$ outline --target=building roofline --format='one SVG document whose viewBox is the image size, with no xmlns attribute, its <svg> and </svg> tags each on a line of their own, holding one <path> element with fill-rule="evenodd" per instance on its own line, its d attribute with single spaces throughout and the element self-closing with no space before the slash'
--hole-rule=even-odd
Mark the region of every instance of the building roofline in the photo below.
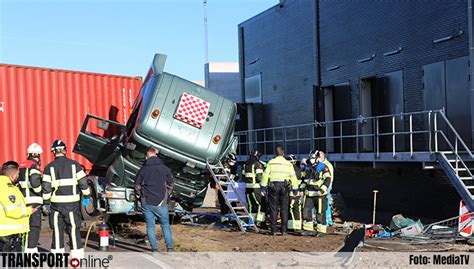
<svg viewBox="0 0 474 269">
<path fill-rule="evenodd" d="M 260 16 L 266 15 L 268 15 L 264 13 L 267 13 L 276 7 L 280 5 L 280 4 L 276 3 L 278 4 L 276 4 L 261 12 L 249 18 L 238 24 L 238 27 L 244 26 L 243 25 L 248 23 L 253 20 L 257 19 L 257 17 L 262 17 Z"/>
</svg>

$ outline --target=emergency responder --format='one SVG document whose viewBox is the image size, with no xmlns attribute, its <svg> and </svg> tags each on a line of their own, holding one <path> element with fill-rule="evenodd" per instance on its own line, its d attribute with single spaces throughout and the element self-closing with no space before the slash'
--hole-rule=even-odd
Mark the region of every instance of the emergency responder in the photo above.
<svg viewBox="0 0 474 269">
<path fill-rule="evenodd" d="M 50 225 L 53 230 L 53 235 L 51 249 L 52 253 L 64 253 L 64 230 L 69 234 L 70 242 L 71 256 L 75 258 L 80 258 L 84 256 L 84 252 L 80 234 L 81 218 L 81 214 L 80 210 L 81 202 L 80 191 L 84 197 L 82 205 L 87 206 L 89 202 L 90 191 L 84 171 L 79 163 L 66 157 L 66 145 L 62 140 L 57 140 L 53 142 L 51 149 L 55 159 L 44 168 L 43 183 L 43 190 L 44 208 L 49 214 Z"/>
<path fill-rule="evenodd" d="M 288 229 L 292 230 L 297 231 L 301 230 L 302 224 L 302 194 L 299 190 L 296 195 L 292 192 L 289 193 L 290 198 L 289 209 L 290 217 L 288 221 Z M 297 158 L 292 154 L 287 157 L 287 160 L 294 166 L 295 174 L 298 180 L 298 185 L 301 185 L 302 172 L 300 168 L 297 164 Z"/>
<path fill-rule="evenodd" d="M 329 168 L 322 162 L 319 151 L 315 150 L 310 153 L 310 154 L 308 159 L 313 171 L 311 177 L 306 179 L 304 183 L 302 184 L 305 190 L 304 192 L 305 196 L 304 200 L 303 217 L 304 220 L 303 225 L 304 234 L 311 234 L 314 230 L 312 209 L 316 207 L 317 229 L 318 234 L 327 234 L 327 227 L 326 212 L 328 205 L 327 193 L 331 180 L 331 176 Z"/>
<path fill-rule="evenodd" d="M 262 195 L 268 195 L 268 206 L 270 213 L 271 234 L 276 236 L 276 228 L 278 209 L 280 209 L 281 225 L 281 231 L 282 235 L 287 235 L 287 230 L 289 199 L 289 192 L 292 191 L 296 196 L 298 193 L 298 181 L 295 174 L 295 171 L 292 164 L 284 158 L 285 153 L 283 147 L 279 146 L 276 149 L 276 157 L 268 162 L 261 183 Z"/>
<path fill-rule="evenodd" d="M 27 160 L 20 164 L 19 186 L 25 198 L 26 204 L 33 207 L 39 207 L 43 204 L 42 193 L 40 165 L 41 165 L 41 156 L 43 153 L 42 147 L 36 143 L 32 143 L 27 150 Z M 29 220 L 30 230 L 26 237 L 27 246 L 25 250 L 26 253 L 38 252 L 37 246 L 40 235 L 42 217 L 40 211 L 38 211 L 31 215 Z"/>
<path fill-rule="evenodd" d="M 263 170 L 264 166 L 259 160 L 261 153 L 259 149 L 254 149 L 251 154 L 249 158 L 244 165 L 244 173 L 245 189 L 247 206 L 248 210 L 257 226 L 260 226 L 265 219 L 265 213 L 263 205 L 263 199 L 262 199 L 260 183 L 262 179 L 263 175 Z"/>
<path fill-rule="evenodd" d="M 29 232 L 29 218 L 32 214 L 36 213 L 38 209 L 27 205 L 21 192 L 15 185 L 19 177 L 19 166 L 17 162 L 9 161 L 2 165 L 2 168 L 0 178 L 0 252 L 18 252 L 22 251 L 22 235 Z"/>
<path fill-rule="evenodd" d="M 231 180 L 235 180 L 235 176 L 236 174 L 234 170 L 237 159 L 236 160 L 236 155 L 232 153 L 230 153 L 223 164 L 225 172 L 228 174 Z M 223 223 L 227 222 L 229 219 L 226 215 L 230 213 L 231 211 L 227 204 L 226 203 L 225 199 L 221 191 L 218 191 L 218 199 L 220 207 L 220 211 L 221 215 L 220 222 Z M 228 190 L 228 184 L 231 184 L 231 182 L 227 182 L 226 178 L 219 177 L 219 182 L 221 186 L 224 191 Z"/>
<path fill-rule="evenodd" d="M 156 252 L 158 248 L 158 244 L 156 236 L 156 218 L 159 221 L 163 234 L 166 246 L 168 252 L 174 252 L 172 234 L 169 221 L 169 210 L 168 210 L 170 199 L 174 184 L 174 177 L 170 170 L 161 159 L 157 156 L 158 150 L 150 146 L 146 153 L 146 160 L 144 164 L 137 173 L 134 184 L 135 192 L 137 199 L 141 201 L 144 216 L 147 226 L 147 234 L 150 244 L 152 252 Z"/>
<path fill-rule="evenodd" d="M 307 160 L 308 159 L 304 158 L 300 161 L 301 178 L 301 180 L 304 180 L 307 176 Z"/>
<path fill-rule="evenodd" d="M 331 176 L 331 181 L 330 185 L 328 189 L 328 195 L 327 193 L 328 203 L 329 203 L 326 212 L 326 217 L 328 226 L 332 226 L 333 225 L 332 216 L 332 206 L 333 202 L 331 194 L 333 182 L 334 182 L 334 176 L 335 176 L 334 172 L 334 168 L 333 166 L 328 160 L 325 156 L 324 152 L 320 150 L 319 152 L 320 154 L 320 158 L 325 165 L 329 168 Z"/>
</svg>

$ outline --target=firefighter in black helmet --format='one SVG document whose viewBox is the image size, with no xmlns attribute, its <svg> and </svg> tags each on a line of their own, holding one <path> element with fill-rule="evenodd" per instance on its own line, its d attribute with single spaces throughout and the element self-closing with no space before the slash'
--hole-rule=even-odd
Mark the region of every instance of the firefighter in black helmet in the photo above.
<svg viewBox="0 0 474 269">
<path fill-rule="evenodd" d="M 84 196 L 83 203 L 84 207 L 89 203 L 90 189 L 88 185 L 85 172 L 79 163 L 66 157 L 66 145 L 62 140 L 57 140 L 53 142 L 51 150 L 55 157 L 55 159 L 45 167 L 43 179 L 43 198 L 45 206 L 45 211 L 49 211 L 49 217 L 50 225 L 53 230 L 53 235 L 51 247 L 51 253 L 64 253 L 64 231 L 67 231 L 70 240 L 71 257 L 81 259 L 84 255 L 83 246 L 80 233 L 81 221 L 81 214 L 80 210 L 81 202 L 80 192 Z"/>
<path fill-rule="evenodd" d="M 264 169 L 264 167 L 260 160 L 261 153 L 259 149 L 254 149 L 251 154 L 249 158 L 244 165 L 244 175 L 245 181 L 246 197 L 247 207 L 249 212 L 257 225 L 258 226 L 264 221 L 265 215 L 265 208 L 262 206 L 264 205 L 261 193 L 260 181 L 262 180 Z"/>
<path fill-rule="evenodd" d="M 331 181 L 332 176 L 329 167 L 324 163 L 320 153 L 317 149 L 310 152 L 308 159 L 312 169 L 311 176 L 306 179 L 303 185 L 305 190 L 304 192 L 305 196 L 304 200 L 303 215 L 304 220 L 303 225 L 304 234 L 310 235 L 314 231 L 313 214 L 313 208 L 316 208 L 317 228 L 318 234 L 327 234 L 327 221 L 326 212 L 329 205 L 327 196 Z"/>
</svg>

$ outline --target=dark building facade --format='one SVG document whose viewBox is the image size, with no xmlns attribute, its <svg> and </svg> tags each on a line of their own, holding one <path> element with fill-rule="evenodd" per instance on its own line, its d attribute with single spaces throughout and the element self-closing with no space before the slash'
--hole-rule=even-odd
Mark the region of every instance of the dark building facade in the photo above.
<svg viewBox="0 0 474 269">
<path fill-rule="evenodd" d="M 473 122 L 474 96 L 472 89 L 470 62 L 474 61 L 472 5 L 474 0 L 286 0 L 281 0 L 274 6 L 239 25 L 239 48 L 242 97 L 249 107 L 249 129 L 268 128 L 308 123 L 422 111 L 444 109 L 448 118 L 468 145 L 473 145 Z M 424 216 L 438 219 L 456 215 L 460 197 L 439 167 L 426 170 L 418 163 L 384 163 L 379 167 L 373 162 L 352 164 L 339 158 L 333 192 L 340 192 L 353 207 L 369 209 L 372 201 L 372 190 L 376 189 L 385 195 L 380 207 L 390 217 L 395 213 Z M 325 138 L 342 134 L 354 134 L 354 130 L 374 134 L 374 138 L 340 142 L 336 139 L 322 144 L 292 144 L 286 140 L 291 131 L 279 136 L 272 131 L 260 131 L 260 136 L 250 132 L 243 142 L 262 140 L 284 144 L 289 152 L 309 152 L 310 148 L 326 149 L 330 159 L 344 149 L 344 153 L 371 153 L 380 148 L 380 152 L 407 152 L 413 147 L 415 151 L 427 151 L 433 142 L 425 136 L 416 136 L 413 144 L 404 136 L 385 136 L 375 145 L 375 125 L 378 132 L 392 131 L 394 121 L 397 133 L 409 130 L 406 119 L 392 117 L 391 122 L 351 126 L 311 127 L 316 136 Z M 422 129 L 433 120 L 419 119 L 414 116 L 413 130 Z M 264 152 L 271 152 L 275 143 L 252 144 L 264 148 Z M 301 132 L 291 137 L 301 137 Z"/>
<path fill-rule="evenodd" d="M 248 103 L 256 103 L 254 111 L 255 119 L 255 128 L 259 128 L 311 122 L 313 118 L 313 112 L 309 108 L 313 106 L 313 87 L 317 82 L 316 35 L 316 19 L 315 15 L 316 3 L 312 1 L 293 1 L 281 8 L 277 5 L 239 25 L 240 59 L 240 68 L 242 79 L 243 95 Z M 261 84 L 261 94 L 253 94 Z"/>
<path fill-rule="evenodd" d="M 471 103 L 469 73 L 469 45 L 468 0 L 411 1 L 341 0 L 285 0 L 239 25 L 241 80 L 243 99 L 255 104 L 254 128 L 272 127 L 319 121 L 337 120 L 361 116 L 373 116 L 445 108 L 447 115 L 466 141 L 471 142 Z M 259 99 L 255 93 L 259 85 L 261 90 Z"/>
</svg>

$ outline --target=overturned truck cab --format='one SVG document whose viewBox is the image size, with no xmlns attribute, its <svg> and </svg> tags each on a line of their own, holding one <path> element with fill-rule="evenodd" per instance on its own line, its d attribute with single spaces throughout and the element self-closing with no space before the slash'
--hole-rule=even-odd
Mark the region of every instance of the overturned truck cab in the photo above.
<svg viewBox="0 0 474 269">
<path fill-rule="evenodd" d="M 175 184 L 172 194 L 172 200 L 178 203 L 187 211 L 202 205 L 207 189 L 209 178 L 206 162 L 214 164 L 236 150 L 237 141 L 234 135 L 235 116 L 237 111 L 234 103 L 198 85 L 174 75 L 163 72 L 166 56 L 161 54 L 156 54 L 135 103 L 126 125 L 92 115 L 87 115 L 73 151 L 83 156 L 93 163 L 94 167 L 89 175 L 89 182 L 93 190 L 95 200 L 85 210 L 85 214 L 91 216 L 101 211 L 111 214 L 132 214 L 136 213 L 133 188 L 134 180 L 136 174 L 145 161 L 145 153 L 150 146 L 158 149 L 160 157 L 172 171 L 175 177 Z"/>
</svg>

